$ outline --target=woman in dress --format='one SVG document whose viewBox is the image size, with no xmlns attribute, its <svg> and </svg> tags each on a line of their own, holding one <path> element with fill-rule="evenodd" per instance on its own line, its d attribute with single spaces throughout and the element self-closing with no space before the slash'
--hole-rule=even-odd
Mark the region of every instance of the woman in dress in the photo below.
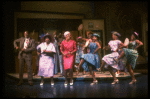
<svg viewBox="0 0 150 99">
<path fill-rule="evenodd" d="M 68 84 L 67 79 L 67 70 L 69 70 L 70 78 L 70 85 L 73 85 L 73 72 L 72 65 L 73 67 L 75 53 L 77 50 L 76 46 L 76 42 L 73 40 L 71 40 L 71 35 L 69 31 L 66 31 L 64 34 L 65 39 L 66 40 L 62 41 L 61 46 L 61 52 L 63 55 L 63 59 L 64 71 L 65 81 L 64 85 L 66 86 Z"/>
<path fill-rule="evenodd" d="M 77 42 L 77 50 L 76 54 L 75 63 L 76 65 L 74 66 L 79 65 L 81 57 L 84 53 L 83 54 L 83 49 L 84 43 L 82 39 L 82 37 L 78 37 L 77 40 L 78 44 Z M 77 70 L 77 74 L 76 75 L 80 74 L 79 73 L 79 70 Z M 84 70 L 83 71 L 83 76 L 85 74 L 85 70 Z M 84 68 L 83 66 L 83 70 Z"/>
<path fill-rule="evenodd" d="M 135 32 L 133 33 L 132 33 L 131 37 L 131 41 L 129 43 L 128 48 L 123 48 L 123 50 L 117 59 L 114 60 L 117 62 L 118 64 L 118 62 L 121 58 L 125 56 L 127 60 L 127 68 L 132 78 L 132 81 L 128 84 L 131 84 L 136 83 L 137 79 L 136 81 L 133 70 L 134 69 L 136 65 L 136 61 L 138 57 L 138 55 L 137 48 L 138 48 L 144 44 L 142 42 L 138 40 L 138 34 L 139 33 Z"/>
<path fill-rule="evenodd" d="M 85 65 L 86 67 L 87 65 L 92 75 L 93 81 L 94 82 L 90 84 L 93 85 L 97 83 L 98 82 L 95 77 L 94 72 L 98 67 L 99 69 L 100 64 L 98 52 L 97 52 L 101 47 L 98 41 L 97 40 L 99 37 L 99 35 L 95 33 L 93 35 L 92 42 L 90 42 L 88 46 L 89 46 L 90 52 L 86 54 L 84 54 L 81 56 L 81 60 L 78 66 L 77 67 L 79 70 L 80 68 L 80 67 L 83 63 L 83 67 Z M 87 70 L 86 68 L 85 70 Z"/>
<path fill-rule="evenodd" d="M 102 48 L 108 50 L 108 48 L 110 48 L 112 52 L 111 54 L 105 55 L 102 59 L 102 63 L 100 68 L 99 71 L 101 71 L 101 70 L 105 65 L 105 68 L 107 68 L 111 74 L 113 76 L 114 80 L 111 84 L 115 84 L 119 82 L 119 81 L 116 77 L 114 70 L 120 70 L 119 66 L 118 65 L 114 60 L 113 58 L 115 58 L 119 57 L 118 49 L 119 47 L 119 43 L 121 47 L 121 44 L 123 48 L 125 45 L 119 40 L 118 39 L 119 36 L 121 36 L 118 32 L 114 31 L 112 31 L 112 36 L 113 40 L 110 40 L 108 44 L 108 47 L 107 47 Z"/>
<path fill-rule="evenodd" d="M 46 42 L 44 42 L 37 46 L 37 50 L 41 49 L 41 51 L 39 52 L 42 52 L 37 54 L 40 54 L 39 65 L 39 69 L 38 76 L 41 76 L 41 81 L 40 85 L 43 85 L 44 81 L 44 77 L 50 77 L 51 79 L 51 85 L 54 85 L 53 77 L 54 75 L 54 57 L 53 57 L 56 52 L 54 44 L 52 43 L 53 41 L 53 37 L 50 35 L 49 34 L 45 35 L 42 39 Z"/>
</svg>

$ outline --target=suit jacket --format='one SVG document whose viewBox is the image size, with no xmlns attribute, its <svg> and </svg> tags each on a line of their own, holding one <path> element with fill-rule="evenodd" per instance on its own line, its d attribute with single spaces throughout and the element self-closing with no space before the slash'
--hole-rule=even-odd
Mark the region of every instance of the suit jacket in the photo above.
<svg viewBox="0 0 150 99">
<path fill-rule="evenodd" d="M 14 40 L 14 48 L 18 47 L 17 46 L 17 42 L 21 43 L 20 44 L 20 48 L 19 46 L 20 52 L 19 50 L 18 58 L 20 59 L 22 55 L 22 52 L 26 53 L 28 59 L 32 59 L 32 51 L 36 49 L 35 46 L 35 40 L 30 38 L 29 37 L 29 41 L 27 49 L 24 49 L 24 51 L 21 51 L 22 48 L 24 48 L 25 37 L 21 37 L 21 38 Z"/>
</svg>

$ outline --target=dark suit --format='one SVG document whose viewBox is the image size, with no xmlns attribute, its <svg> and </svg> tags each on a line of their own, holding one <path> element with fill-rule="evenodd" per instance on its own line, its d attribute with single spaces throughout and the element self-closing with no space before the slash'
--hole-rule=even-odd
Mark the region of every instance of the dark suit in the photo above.
<svg viewBox="0 0 150 99">
<path fill-rule="evenodd" d="M 32 74 L 32 51 L 35 50 L 35 40 L 30 38 L 29 37 L 29 41 L 27 49 L 24 49 L 24 51 L 21 51 L 22 48 L 24 48 L 25 37 L 21 37 L 21 38 L 14 40 L 14 45 L 15 49 L 17 46 L 17 42 L 21 43 L 20 44 L 19 50 L 20 49 L 18 56 L 19 60 L 19 77 L 20 81 L 23 81 L 23 74 L 25 62 L 26 62 L 27 66 L 28 76 L 28 81 L 29 83 L 32 82 L 32 77 L 33 79 Z"/>
</svg>

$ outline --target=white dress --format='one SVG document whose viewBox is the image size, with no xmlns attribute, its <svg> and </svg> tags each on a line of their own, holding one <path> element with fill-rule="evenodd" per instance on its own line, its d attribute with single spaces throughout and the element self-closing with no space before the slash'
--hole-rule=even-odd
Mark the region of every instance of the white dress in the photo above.
<svg viewBox="0 0 150 99">
<path fill-rule="evenodd" d="M 39 49 L 40 47 L 41 51 L 41 55 L 39 61 L 39 69 L 38 76 L 49 77 L 53 76 L 54 75 L 53 70 L 54 72 L 54 61 L 53 57 L 49 56 L 45 54 L 43 54 L 43 50 L 47 49 L 45 50 L 47 51 L 51 51 L 56 53 L 55 47 L 54 47 L 53 43 L 51 43 L 48 45 L 47 46 L 46 42 L 42 43 L 36 47 L 38 48 L 36 49 Z"/>
<path fill-rule="evenodd" d="M 120 46 L 118 45 L 122 42 L 119 40 L 111 40 L 108 44 L 108 46 L 109 44 L 112 52 L 112 53 L 104 56 L 102 59 L 103 60 L 106 62 L 105 68 L 109 67 L 108 66 L 108 65 L 118 70 L 120 70 L 120 68 L 116 62 L 115 62 L 113 58 L 118 58 L 119 57 L 119 53 L 117 52 L 113 52 L 116 51 L 116 49 Z"/>
</svg>

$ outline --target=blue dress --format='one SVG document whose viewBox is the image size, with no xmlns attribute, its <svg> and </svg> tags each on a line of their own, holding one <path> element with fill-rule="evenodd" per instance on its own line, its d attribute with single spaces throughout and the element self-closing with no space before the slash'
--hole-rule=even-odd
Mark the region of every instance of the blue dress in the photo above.
<svg viewBox="0 0 150 99">
<path fill-rule="evenodd" d="M 99 68 L 100 68 L 100 61 L 99 56 L 97 51 L 94 56 L 93 52 L 99 47 L 95 44 L 97 43 L 91 42 L 89 45 L 90 52 L 88 54 L 84 54 L 80 57 L 83 58 L 85 60 L 82 66 L 85 71 L 89 71 L 88 66 L 92 66 L 94 72 L 95 71 Z"/>
<path fill-rule="evenodd" d="M 132 69 L 134 69 L 136 65 L 136 61 L 138 57 L 138 53 L 136 49 L 135 51 L 135 48 L 137 44 L 136 45 L 136 40 L 134 41 L 129 43 L 128 48 L 123 48 L 125 54 L 125 58 L 126 57 L 129 64 L 131 65 Z"/>
<path fill-rule="evenodd" d="M 75 62 L 76 63 L 80 63 L 80 59 L 83 54 L 82 48 L 84 47 L 77 45 L 76 57 Z M 78 44 L 82 44 L 84 43 L 80 43 Z"/>
</svg>

